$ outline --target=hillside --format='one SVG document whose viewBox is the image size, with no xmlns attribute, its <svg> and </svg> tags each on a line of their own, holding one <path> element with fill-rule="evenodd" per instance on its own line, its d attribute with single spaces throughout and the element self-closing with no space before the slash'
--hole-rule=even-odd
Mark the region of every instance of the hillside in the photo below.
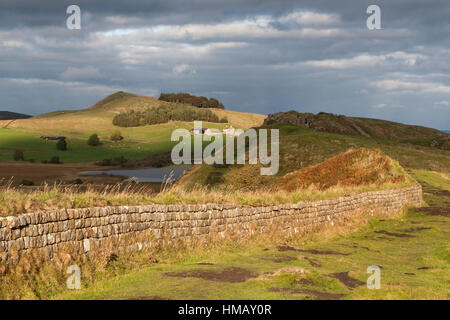
<svg viewBox="0 0 450 320">
<path fill-rule="evenodd" d="M 0 111 L 0 120 L 6 120 L 25 119 L 30 118 L 33 116 L 18 113 L 6 111 Z"/>
<path fill-rule="evenodd" d="M 15 149 L 24 150 L 26 159 L 45 160 L 56 155 L 65 163 L 98 161 L 103 159 L 123 156 L 130 159 L 144 158 L 151 154 L 169 152 L 175 143 L 170 141 L 172 130 L 179 128 L 193 129 L 193 122 L 172 121 L 167 123 L 126 128 L 113 126 L 113 118 L 122 111 L 146 109 L 169 103 L 150 97 L 123 92 L 117 92 L 101 100 L 89 108 L 79 110 L 54 112 L 31 118 L 12 121 L 0 121 L 0 160 L 11 160 Z M 449 135 L 433 129 L 415 126 L 410 126 L 382 120 L 357 118 L 324 114 L 301 114 L 294 112 L 269 115 L 265 122 L 267 127 L 280 129 L 280 175 L 311 165 L 316 164 L 349 149 L 358 147 L 377 148 L 400 163 L 404 167 L 450 172 L 449 151 L 445 148 Z M 194 170 L 199 174 L 193 181 L 209 185 L 219 185 L 223 183 L 239 188 L 244 186 L 271 183 L 273 177 L 261 177 L 254 166 L 237 167 L 233 166 L 226 168 L 215 168 L 207 167 Z M 221 118 L 227 117 L 228 123 L 235 127 L 244 129 L 262 126 L 267 116 L 213 108 L 206 108 Z M 56 151 L 53 143 L 42 141 L 42 136 L 66 136 L 70 150 L 64 152 Z M 86 148 L 86 142 L 91 133 L 98 133 L 103 145 L 95 148 Z M 109 141 L 111 134 L 118 128 L 125 140 L 118 142 Z M 205 127 L 221 129 L 228 124 L 203 122 Z M 294 126 L 279 123 L 294 121 Z M 432 149 L 429 145 L 437 146 Z"/>
<path fill-rule="evenodd" d="M 108 96 L 102 99 L 90 107 L 79 110 L 63 110 L 51 112 L 39 115 L 33 118 L 38 119 L 72 116 L 78 114 L 86 115 L 91 114 L 95 116 L 99 113 L 105 113 L 105 117 L 111 113 L 116 114 L 121 112 L 125 112 L 133 109 L 137 111 L 154 107 L 166 103 L 154 97 L 151 97 L 128 93 L 121 91 L 119 91 Z"/>
<path fill-rule="evenodd" d="M 80 110 L 58 111 L 27 119 L 13 121 L 0 121 L 0 160 L 11 160 L 15 149 L 20 149 L 25 152 L 26 158 L 40 161 L 56 155 L 65 163 L 74 162 L 88 162 L 123 156 L 127 158 L 144 158 L 151 154 L 169 152 L 174 144 L 170 139 L 171 133 L 178 128 L 193 129 L 193 122 L 172 121 L 167 123 L 125 128 L 114 126 L 113 121 L 114 117 L 121 112 L 145 110 L 163 105 L 171 105 L 167 102 L 161 101 L 154 97 L 149 97 L 123 92 L 117 92 L 99 101 L 91 107 Z M 231 125 L 244 129 L 262 125 L 265 116 L 220 109 L 206 108 L 204 110 L 209 110 L 221 118 L 226 117 Z M 39 136 L 66 136 L 70 150 L 64 152 L 56 152 L 54 144 L 42 141 Z M 86 148 L 86 142 L 91 133 L 97 133 L 103 144 L 96 148 Z M 115 143 L 110 141 L 111 134 L 119 129 L 125 140 Z M 223 129 L 228 123 L 216 123 L 204 122 L 203 127 Z"/>
<path fill-rule="evenodd" d="M 294 125 L 319 131 L 333 133 L 362 136 L 372 138 L 378 140 L 385 140 L 403 143 L 407 143 L 430 147 L 434 147 L 446 150 L 450 150 L 450 135 L 435 129 L 418 126 L 407 125 L 399 123 L 383 120 L 366 118 L 350 117 L 342 115 L 336 115 L 328 113 L 321 113 L 317 114 L 307 113 L 301 113 L 293 111 L 271 114 L 270 113 L 263 123 L 267 125 L 278 123 Z"/>
<path fill-rule="evenodd" d="M 366 148 L 377 149 L 399 163 L 403 167 L 409 169 L 422 169 L 450 173 L 450 151 L 410 144 L 375 139 L 357 135 L 346 135 L 317 131 L 296 126 L 280 124 L 273 124 L 262 128 L 275 128 L 280 130 L 280 154 L 279 173 L 274 176 L 260 176 L 260 165 L 232 165 L 225 167 L 219 167 L 204 165 L 197 166 L 178 182 L 189 188 L 199 185 L 219 189 L 223 188 L 249 190 L 267 188 L 277 183 L 282 176 L 300 169 L 315 165 L 351 149 Z"/>
<path fill-rule="evenodd" d="M 101 133 L 103 128 L 112 130 L 112 120 L 116 114 L 133 110 L 136 111 L 141 111 L 164 105 L 170 105 L 169 102 L 162 101 L 154 97 L 144 96 L 121 91 L 110 95 L 99 101 L 89 108 L 79 110 L 57 111 L 40 115 L 33 118 L 27 121 L 15 123 L 11 128 L 22 128 L 28 131 L 39 132 L 43 130 L 51 131 L 56 134 L 61 130 L 67 130 L 68 127 L 76 128 L 80 125 L 79 129 L 90 130 L 97 130 Z M 220 118 L 227 117 L 231 125 L 244 129 L 262 125 L 266 116 L 258 114 L 244 113 L 235 111 L 212 108 L 204 108 L 216 114 Z M 87 121 L 83 123 L 78 122 L 82 119 Z"/>
<path fill-rule="evenodd" d="M 397 183 L 406 182 L 406 176 L 404 170 L 387 156 L 377 149 L 360 148 L 356 150 L 351 150 L 333 157 L 318 164 L 289 173 L 280 179 L 276 184 L 276 188 L 291 191 L 308 188 L 312 186 L 320 190 L 324 190 L 336 186 L 347 187 L 374 184 L 381 185 L 387 183 Z"/>
<path fill-rule="evenodd" d="M 119 91 L 101 100 L 87 110 L 99 111 L 98 110 L 113 112 L 123 112 L 132 109 L 136 111 L 143 110 L 157 106 L 162 104 L 166 104 L 165 102 L 161 101 L 154 97 L 145 96 L 123 92 L 124 91 Z"/>
</svg>

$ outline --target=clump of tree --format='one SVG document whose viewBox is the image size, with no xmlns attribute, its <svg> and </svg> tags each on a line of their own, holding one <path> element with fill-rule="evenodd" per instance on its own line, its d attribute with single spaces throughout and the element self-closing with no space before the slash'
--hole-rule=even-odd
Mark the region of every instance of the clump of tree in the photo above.
<svg viewBox="0 0 450 320">
<path fill-rule="evenodd" d="M 123 138 L 120 131 L 119 130 L 115 130 L 111 135 L 110 137 L 111 141 L 116 142 L 122 140 L 123 140 Z"/>
<path fill-rule="evenodd" d="M 62 151 L 66 151 L 67 149 L 67 144 L 66 140 L 59 140 L 56 145 L 57 150 Z"/>
<path fill-rule="evenodd" d="M 53 156 L 48 162 L 48 163 L 53 164 L 61 164 L 60 158 L 57 156 Z"/>
<path fill-rule="evenodd" d="M 14 155 L 14 160 L 17 161 L 23 161 L 25 160 L 23 151 L 19 150 L 15 150 Z"/>
<path fill-rule="evenodd" d="M 57 156 L 53 156 L 51 159 L 47 160 L 41 160 L 41 163 L 44 164 L 62 164 L 62 162 L 61 162 L 59 157 Z"/>
<path fill-rule="evenodd" d="M 100 144 L 100 140 L 97 134 L 93 134 L 89 137 L 88 141 L 88 145 L 93 146 L 98 146 Z"/>
<path fill-rule="evenodd" d="M 224 109 L 224 105 L 218 100 L 214 98 L 209 98 L 202 96 L 194 96 L 187 93 L 161 93 L 159 99 L 159 100 L 168 102 L 188 104 L 200 108 L 213 108 Z"/>
<path fill-rule="evenodd" d="M 228 121 L 227 117 L 224 117 L 220 119 L 219 122 L 222 123 L 228 123 Z"/>
<path fill-rule="evenodd" d="M 171 105 L 165 105 L 141 111 L 136 111 L 132 110 L 118 114 L 114 117 L 113 122 L 114 125 L 122 127 L 132 127 L 165 123 L 172 121 L 205 121 L 219 123 L 219 117 L 211 111 L 188 106 L 171 104 Z"/>
<path fill-rule="evenodd" d="M 122 157 L 112 158 L 113 159 L 109 158 L 105 159 L 95 162 L 96 165 L 101 166 L 125 166 L 125 165 L 128 161 L 125 157 L 121 156 Z"/>
</svg>

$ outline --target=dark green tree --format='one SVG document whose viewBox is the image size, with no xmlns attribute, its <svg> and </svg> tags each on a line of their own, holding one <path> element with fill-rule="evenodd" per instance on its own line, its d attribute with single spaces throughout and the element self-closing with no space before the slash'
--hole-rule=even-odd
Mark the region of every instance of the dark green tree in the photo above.
<svg viewBox="0 0 450 320">
<path fill-rule="evenodd" d="M 54 164 L 59 164 L 61 163 L 59 157 L 57 156 L 53 156 L 49 161 L 49 163 Z"/>
<path fill-rule="evenodd" d="M 59 140 L 56 145 L 57 150 L 62 151 L 66 151 L 67 149 L 67 144 L 66 140 Z"/>
<path fill-rule="evenodd" d="M 15 150 L 14 155 L 14 160 L 17 161 L 24 161 L 24 155 L 23 151 L 19 150 Z"/>
<path fill-rule="evenodd" d="M 100 144 L 100 140 L 97 134 L 93 134 L 89 137 L 88 141 L 88 145 L 93 146 L 98 146 Z"/>
</svg>

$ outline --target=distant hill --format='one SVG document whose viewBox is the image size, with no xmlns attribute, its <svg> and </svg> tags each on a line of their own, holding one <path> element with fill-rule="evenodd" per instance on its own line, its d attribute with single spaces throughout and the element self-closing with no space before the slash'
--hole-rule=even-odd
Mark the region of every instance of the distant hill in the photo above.
<svg viewBox="0 0 450 320">
<path fill-rule="evenodd" d="M 170 102 L 162 101 L 155 97 L 141 95 L 119 91 L 108 96 L 99 101 L 89 108 L 78 110 L 58 111 L 42 114 L 32 119 L 57 119 L 63 129 L 65 120 L 70 121 L 79 118 L 84 118 L 88 117 L 91 120 L 99 121 L 103 123 L 108 121 L 112 121 L 115 115 L 133 110 L 136 111 L 144 111 L 148 109 L 171 104 Z M 235 111 L 216 108 L 207 108 L 220 118 L 227 118 L 229 123 L 234 126 L 239 128 L 246 129 L 262 125 L 266 116 L 252 113 L 244 113 Z M 55 128 L 53 123 L 51 128 Z M 69 125 L 73 126 L 73 122 Z"/>
<path fill-rule="evenodd" d="M 0 111 L 0 120 L 8 120 L 23 119 L 27 119 L 32 117 L 33 116 L 18 113 L 6 111 Z"/>
<path fill-rule="evenodd" d="M 0 120 L 0 128 L 19 129 L 23 131 L 32 132 L 39 136 L 65 136 L 69 142 L 73 139 L 84 139 L 93 133 L 97 133 L 102 140 L 107 140 L 119 128 L 113 125 L 113 120 L 118 114 L 129 112 L 133 110 L 137 112 L 160 107 L 173 105 L 173 103 L 162 101 L 157 98 L 119 91 L 108 96 L 97 102 L 92 106 L 78 110 L 64 110 L 47 113 L 27 119 L 12 120 Z M 193 121 L 171 121 L 167 123 L 127 128 L 120 128 L 122 135 L 127 143 L 140 143 L 135 147 L 143 154 L 145 149 L 154 153 L 170 151 L 171 145 L 170 137 L 173 130 L 177 128 L 183 128 L 192 129 Z M 266 116 L 264 115 L 212 108 L 200 109 L 205 112 L 211 112 L 221 119 L 226 118 L 228 123 L 218 123 L 204 122 L 205 127 L 221 128 L 230 124 L 237 128 L 247 129 L 253 127 L 258 127 L 262 125 Z M 184 105 L 184 107 L 192 108 L 192 106 Z M 118 147 L 117 152 L 123 150 Z M 145 148 L 141 145 L 145 142 Z M 69 162 L 71 158 L 64 161 Z M 133 157 L 137 157 L 135 152 Z M 99 160 L 104 158 L 94 159 Z"/>
<path fill-rule="evenodd" d="M 271 114 L 265 119 L 264 124 L 268 125 L 277 123 L 294 125 L 319 131 L 349 135 L 357 135 L 380 140 L 414 144 L 429 147 L 433 147 L 446 150 L 450 150 L 450 135 L 435 129 L 419 126 L 408 125 L 384 120 L 365 118 L 351 117 L 322 112 L 317 114 L 307 113 L 300 113 L 296 111 L 290 111 Z"/>
<path fill-rule="evenodd" d="M 449 134 L 450 134 L 450 130 L 442 130 L 442 132 Z"/>
<path fill-rule="evenodd" d="M 132 110 L 138 111 L 139 110 L 143 110 L 161 105 L 163 102 L 154 97 L 146 96 L 119 91 L 106 97 L 98 102 L 93 106 L 86 110 L 100 110 L 118 112 L 122 112 Z"/>
<path fill-rule="evenodd" d="M 35 117 L 37 119 L 58 117 L 59 118 L 68 116 L 69 117 L 74 115 L 79 116 L 81 115 L 86 116 L 90 115 L 93 116 L 98 116 L 102 114 L 106 116 L 111 117 L 121 112 L 126 112 L 132 110 L 139 111 L 144 110 L 158 106 L 165 102 L 160 101 L 154 97 L 144 96 L 120 91 L 103 98 L 92 106 L 84 109 L 76 110 L 60 110 L 39 115 Z"/>
</svg>

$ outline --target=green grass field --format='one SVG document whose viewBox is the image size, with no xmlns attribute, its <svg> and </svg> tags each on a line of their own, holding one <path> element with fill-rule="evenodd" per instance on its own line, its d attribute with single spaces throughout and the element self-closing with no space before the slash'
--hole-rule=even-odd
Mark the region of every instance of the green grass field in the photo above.
<svg viewBox="0 0 450 320">
<path fill-rule="evenodd" d="M 125 140 L 118 142 L 111 142 L 109 131 L 93 130 L 86 129 L 75 134 L 67 131 L 58 131 L 53 133 L 54 136 L 67 135 L 68 151 L 57 151 L 55 141 L 47 141 L 40 139 L 41 133 L 37 133 L 26 131 L 22 129 L 0 129 L 0 161 L 12 161 L 14 152 L 17 148 L 25 153 L 25 160 L 35 159 L 36 161 L 47 160 L 53 156 L 59 156 L 63 163 L 91 162 L 108 158 L 114 158 L 122 156 L 129 159 L 144 158 L 151 154 L 155 154 L 169 152 L 176 143 L 169 140 L 174 129 L 183 128 L 189 129 L 193 128 L 193 123 L 177 122 L 172 122 L 167 124 L 128 128 L 119 128 Z M 87 141 L 89 137 L 93 132 L 99 134 L 102 144 L 98 146 L 94 147 L 87 145 Z M 221 128 L 226 125 L 221 124 L 203 123 L 203 126 L 209 128 Z"/>
<path fill-rule="evenodd" d="M 228 243 L 205 250 L 194 250 L 188 253 L 161 252 L 157 258 L 160 262 L 141 266 L 135 270 L 110 279 L 95 282 L 79 291 L 66 291 L 52 298 L 61 299 L 450 299 L 450 245 L 448 239 L 450 228 L 449 206 L 450 202 L 450 179 L 442 174 L 419 170 L 411 172 L 424 186 L 425 200 L 430 206 L 416 209 L 411 207 L 402 217 L 374 219 L 368 224 L 345 235 L 330 235 L 318 234 L 303 242 L 262 244 L 254 243 Z M 367 267 L 375 264 L 381 268 L 381 289 L 369 290 L 366 285 Z M 446 211 L 435 211 L 444 207 Z M 302 252 L 294 249 L 301 248 Z"/>
</svg>

